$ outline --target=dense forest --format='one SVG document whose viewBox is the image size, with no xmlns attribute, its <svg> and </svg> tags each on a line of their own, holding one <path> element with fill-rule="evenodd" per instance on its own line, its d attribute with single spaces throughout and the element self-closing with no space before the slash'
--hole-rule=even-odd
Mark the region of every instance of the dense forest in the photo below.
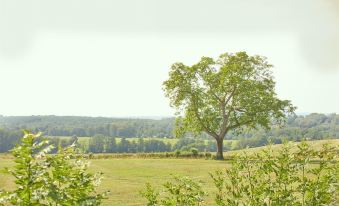
<svg viewBox="0 0 339 206">
<path fill-rule="evenodd" d="M 124 119 L 97 117 L 46 116 L 34 116 L 12 117 L 0 116 L 0 152 L 6 152 L 11 149 L 22 135 L 22 129 L 26 129 L 35 132 L 41 131 L 46 136 L 66 136 L 73 137 L 68 139 L 58 138 L 51 138 L 52 143 L 56 146 L 66 146 L 75 141 L 77 137 L 91 137 L 87 145 L 79 145 L 84 151 L 96 153 L 109 152 L 161 152 L 174 151 L 179 149 L 188 150 L 191 148 L 196 148 L 200 151 L 215 151 L 215 146 L 213 142 L 201 140 L 208 138 L 203 134 L 197 139 L 184 138 L 174 145 L 169 144 L 159 140 L 144 141 L 142 137 L 174 138 L 172 133 L 174 125 L 174 118 L 166 118 L 158 120 L 148 119 Z M 265 145 L 270 141 L 274 143 L 280 143 L 285 139 L 297 141 L 304 139 L 332 139 L 339 138 L 339 114 L 333 114 L 327 115 L 314 113 L 309 115 L 289 116 L 284 126 L 273 125 L 272 130 L 266 130 L 263 129 L 244 131 L 240 133 L 231 133 L 226 136 L 226 139 L 237 140 L 237 145 L 231 148 L 227 143 L 224 147 L 226 150 L 246 148 L 246 146 L 253 147 Z M 126 141 L 131 137 L 140 137 L 139 141 Z M 121 137 L 121 141 L 117 142 L 114 137 Z"/>
</svg>

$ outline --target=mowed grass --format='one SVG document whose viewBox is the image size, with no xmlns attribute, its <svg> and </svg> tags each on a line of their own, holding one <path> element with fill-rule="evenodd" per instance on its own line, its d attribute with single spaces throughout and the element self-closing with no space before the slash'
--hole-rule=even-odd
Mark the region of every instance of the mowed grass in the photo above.
<svg viewBox="0 0 339 206">
<path fill-rule="evenodd" d="M 203 181 L 203 186 L 209 194 L 206 199 L 207 205 L 214 205 L 214 198 L 215 188 L 211 179 L 209 173 L 219 169 L 223 169 L 230 166 L 230 162 L 226 161 L 221 161 L 198 159 L 95 159 L 89 161 L 91 162 L 90 169 L 91 172 L 103 172 L 104 174 L 102 183 L 99 188 L 100 191 L 111 190 L 107 200 L 104 201 L 103 205 L 107 206 L 116 205 L 145 205 L 145 200 L 140 196 L 139 192 L 144 188 L 146 183 L 148 182 L 160 189 L 161 185 L 167 181 L 172 179 L 171 174 L 178 175 L 189 176 L 195 179 Z M 15 187 L 12 177 L 0 173 L 0 187 L 8 190 Z M 339 140 L 322 140 L 309 142 L 313 148 L 320 149 L 323 144 L 327 143 L 333 146 L 339 147 Z M 2 154 L 0 157 L 0 170 L 6 167 L 10 167 L 14 166 L 11 156 Z M 247 149 L 246 152 L 251 154 L 256 153 L 265 148 L 265 147 Z M 244 150 L 225 152 L 225 156 L 243 152 Z M 274 151 L 279 151 L 282 145 L 273 145 Z M 298 143 L 293 143 L 295 149 Z"/>
<path fill-rule="evenodd" d="M 207 191 L 213 192 L 214 188 L 209 173 L 215 170 L 225 168 L 229 166 L 228 162 L 222 161 L 196 159 L 101 159 L 99 160 L 91 160 L 90 170 L 93 172 L 103 172 L 104 174 L 102 183 L 99 188 L 101 191 L 110 190 L 110 193 L 107 200 L 104 201 L 103 205 L 109 206 L 114 205 L 145 205 L 145 200 L 140 196 L 139 192 L 144 188 L 146 183 L 149 182 L 158 188 L 167 181 L 172 179 L 171 174 L 175 174 L 189 176 L 195 179 L 203 181 L 203 184 Z M 14 188 L 13 178 L 7 175 L 0 174 L 0 188 L 4 188 L 7 190 L 10 188 Z M 15 165 L 11 160 L 6 158 L 0 159 L 0 170 L 6 167 L 11 167 Z M 213 202 L 213 195 L 209 195 L 207 200 L 211 205 Z"/>
</svg>

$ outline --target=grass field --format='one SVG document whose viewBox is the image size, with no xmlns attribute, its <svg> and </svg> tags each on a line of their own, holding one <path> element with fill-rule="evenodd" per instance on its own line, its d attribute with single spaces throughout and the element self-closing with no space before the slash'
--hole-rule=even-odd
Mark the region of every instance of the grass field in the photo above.
<svg viewBox="0 0 339 206">
<path fill-rule="evenodd" d="M 311 147 L 317 150 L 320 150 L 324 144 L 329 144 L 333 146 L 339 147 L 339 139 L 330 139 L 328 140 L 321 140 L 307 141 L 310 145 L 311 143 Z M 262 146 L 264 147 L 247 148 L 249 149 L 239 150 L 235 150 L 227 152 L 227 154 L 232 155 L 243 152 L 244 151 L 250 155 L 251 154 L 259 152 L 261 150 L 266 148 L 268 146 Z M 279 151 L 279 148 L 281 148 L 282 144 L 278 144 L 272 146 L 273 151 Z M 295 149 L 297 149 L 297 144 L 300 144 L 297 142 L 293 142 L 292 145 L 292 150 Z"/>
<path fill-rule="evenodd" d="M 145 201 L 139 194 L 139 191 L 143 189 L 147 181 L 154 185 L 159 187 L 164 182 L 171 179 L 171 174 L 176 174 L 188 176 L 204 181 L 204 186 L 210 194 L 207 198 L 207 205 L 213 205 L 213 192 L 215 189 L 210 178 L 209 173 L 219 169 L 227 168 L 230 164 L 226 161 L 221 161 L 198 159 L 96 159 L 91 161 L 90 171 L 96 172 L 100 171 L 104 173 L 104 178 L 99 190 L 110 190 L 109 198 L 105 200 L 103 205 L 107 206 L 116 205 L 144 205 Z M 9 176 L 0 173 L 0 188 L 14 188 L 13 179 Z M 14 165 L 9 155 L 0 155 L 0 170 L 5 167 L 10 167 Z M 339 146 L 339 140 L 324 140 L 320 141 L 315 141 L 310 143 L 316 148 L 320 148 L 323 144 L 327 142 L 333 145 Z M 253 148 L 246 151 L 253 153 L 258 152 L 261 148 Z M 232 154 L 242 152 L 240 151 L 231 151 Z M 278 149 L 281 145 L 275 145 L 274 148 Z"/>
<path fill-rule="evenodd" d="M 120 205 L 146 205 L 143 204 L 145 200 L 139 195 L 139 191 L 143 189 L 147 181 L 154 185 L 158 186 L 171 178 L 171 174 L 180 174 L 201 180 L 205 182 L 208 191 L 212 191 L 214 188 L 210 181 L 209 172 L 218 169 L 227 167 L 229 163 L 220 161 L 206 160 L 184 159 L 106 159 L 104 160 L 91 160 L 91 171 L 100 171 L 104 173 L 104 178 L 100 188 L 102 190 L 110 190 L 109 198 L 105 200 L 103 205 L 107 206 Z M 14 188 L 13 180 L 8 176 L 0 174 L 0 188 Z M 0 169 L 13 166 L 13 162 L 9 159 L 0 159 Z M 213 198 L 211 195 L 208 199 L 209 202 L 213 203 Z"/>
</svg>

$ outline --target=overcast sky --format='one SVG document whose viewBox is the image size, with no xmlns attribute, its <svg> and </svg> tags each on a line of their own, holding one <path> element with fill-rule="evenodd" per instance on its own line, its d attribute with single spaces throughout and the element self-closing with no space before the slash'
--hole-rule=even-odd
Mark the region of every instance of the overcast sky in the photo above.
<svg viewBox="0 0 339 206">
<path fill-rule="evenodd" d="M 56 1 L 38 0 L 34 1 L 0 0 L 0 115 L 51 115 L 116 116 L 172 116 L 174 111 L 169 107 L 169 102 L 164 96 L 161 83 L 166 79 L 171 64 L 179 61 L 189 65 L 198 61 L 201 56 L 215 57 L 224 52 L 246 51 L 250 54 L 258 54 L 268 57 L 269 62 L 275 66 L 273 72 L 276 82 L 276 92 L 280 98 L 289 99 L 298 108 L 297 112 L 339 113 L 339 0 L 286 0 L 282 1 L 266 0 L 239 0 L 235 1 L 219 0 L 124 0 L 116 1 L 62 0 Z"/>
</svg>

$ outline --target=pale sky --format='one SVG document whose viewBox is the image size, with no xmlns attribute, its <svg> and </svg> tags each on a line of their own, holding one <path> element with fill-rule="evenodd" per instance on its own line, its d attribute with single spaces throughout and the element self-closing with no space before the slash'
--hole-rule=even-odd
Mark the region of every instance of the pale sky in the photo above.
<svg viewBox="0 0 339 206">
<path fill-rule="evenodd" d="M 289 99 L 298 108 L 297 112 L 339 113 L 339 0 L 303 0 L 299 1 L 249 0 L 228 1 L 224 0 L 152 0 L 90 1 L 86 0 L 34 1 L 9 1 L 0 1 L 0 115 L 70 115 L 124 117 L 137 116 L 171 116 L 175 113 L 169 106 L 169 101 L 163 96 L 162 83 L 167 77 L 171 64 L 179 61 L 189 65 L 194 64 L 203 56 L 217 57 L 224 52 L 246 51 L 250 54 L 259 54 L 267 57 L 269 62 L 274 65 L 273 75 L 276 81 L 276 92 L 280 98 Z"/>
</svg>

